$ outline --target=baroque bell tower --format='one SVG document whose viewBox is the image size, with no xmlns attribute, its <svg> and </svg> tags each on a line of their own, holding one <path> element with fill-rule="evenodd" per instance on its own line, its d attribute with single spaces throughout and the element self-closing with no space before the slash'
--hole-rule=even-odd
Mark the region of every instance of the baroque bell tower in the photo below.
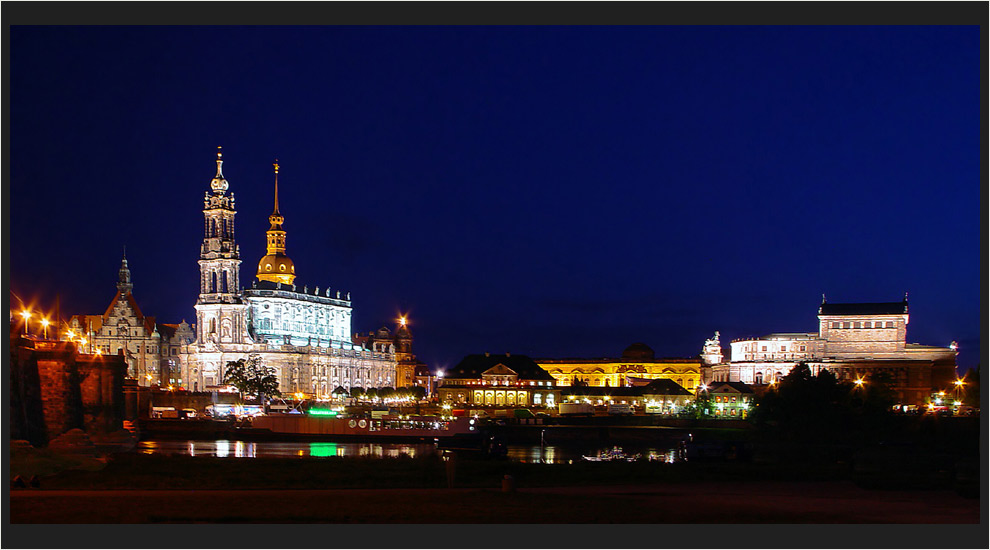
<svg viewBox="0 0 990 550">
<path fill-rule="evenodd" d="M 239 250 L 234 234 L 235 202 L 233 193 L 227 194 L 229 185 L 222 172 L 222 149 L 218 147 L 216 163 L 216 174 L 210 183 L 211 191 L 206 192 L 204 199 L 204 233 L 199 262 L 201 279 L 199 297 L 195 307 L 197 314 L 197 343 L 249 343 L 246 328 L 247 307 L 240 297 L 239 270 L 240 265 Z"/>
</svg>

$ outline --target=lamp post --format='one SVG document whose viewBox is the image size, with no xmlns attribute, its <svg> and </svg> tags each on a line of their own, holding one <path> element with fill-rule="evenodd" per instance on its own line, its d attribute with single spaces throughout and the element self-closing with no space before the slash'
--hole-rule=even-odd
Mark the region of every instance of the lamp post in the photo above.
<svg viewBox="0 0 990 550">
<path fill-rule="evenodd" d="M 42 318 L 41 323 L 43 327 L 43 331 L 44 339 L 47 340 L 47 333 L 48 327 L 50 324 L 49 320 L 46 318 Z"/>
<path fill-rule="evenodd" d="M 21 311 L 20 315 L 22 316 L 24 323 L 24 333 L 26 337 L 29 334 L 28 323 L 31 316 L 31 312 L 25 309 Z"/>
<path fill-rule="evenodd" d="M 960 392 L 965 384 L 964 380 L 960 379 L 958 379 L 954 382 L 955 388 L 955 395 L 957 402 L 960 398 Z"/>
</svg>

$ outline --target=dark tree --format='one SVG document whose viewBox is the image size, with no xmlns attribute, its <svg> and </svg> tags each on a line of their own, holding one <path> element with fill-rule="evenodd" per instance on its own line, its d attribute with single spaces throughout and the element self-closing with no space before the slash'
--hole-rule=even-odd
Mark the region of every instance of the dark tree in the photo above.
<svg viewBox="0 0 990 550">
<path fill-rule="evenodd" d="M 282 395 L 278 389 L 278 382 L 274 369 L 263 365 L 260 355 L 252 354 L 247 357 L 227 363 L 222 383 L 235 386 L 242 395 L 256 395 L 265 405 L 267 398 Z"/>
<path fill-rule="evenodd" d="M 365 396 L 365 392 L 364 388 L 357 386 L 351 388 L 350 393 L 350 397 L 354 398 L 359 399 L 363 398 Z"/>
<path fill-rule="evenodd" d="M 425 398 L 426 394 L 426 389 L 421 386 L 413 386 L 409 388 L 411 398 L 416 401 L 419 401 Z"/>
</svg>

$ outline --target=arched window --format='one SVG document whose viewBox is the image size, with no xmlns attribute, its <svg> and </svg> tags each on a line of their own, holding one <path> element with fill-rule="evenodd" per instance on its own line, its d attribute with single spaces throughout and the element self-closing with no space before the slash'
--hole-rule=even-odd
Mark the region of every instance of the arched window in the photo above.
<svg viewBox="0 0 990 550">
<path fill-rule="evenodd" d="M 216 319 L 214 318 L 215 319 L 211 319 L 210 326 L 211 327 L 210 332 L 212 333 L 216 333 Z"/>
<path fill-rule="evenodd" d="M 219 292 L 225 293 L 229 292 L 228 287 L 228 272 L 224 269 L 221 276 L 221 291 Z"/>
<path fill-rule="evenodd" d="M 217 290 L 217 277 L 216 272 L 212 272 L 211 275 L 211 282 L 210 291 L 212 292 L 216 292 Z"/>
</svg>

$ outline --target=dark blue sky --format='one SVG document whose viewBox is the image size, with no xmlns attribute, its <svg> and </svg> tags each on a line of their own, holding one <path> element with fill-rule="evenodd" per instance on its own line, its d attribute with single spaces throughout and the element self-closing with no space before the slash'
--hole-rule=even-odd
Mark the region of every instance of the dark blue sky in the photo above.
<svg viewBox="0 0 990 550">
<path fill-rule="evenodd" d="M 224 171 L 237 198 L 243 281 L 250 281 L 264 247 L 272 190 L 271 161 L 280 158 L 280 204 L 299 283 L 353 292 L 355 330 L 369 331 L 409 312 L 418 355 L 435 367 L 450 365 L 467 353 L 508 351 L 549 357 L 615 356 L 631 342 L 645 341 L 661 356 L 694 356 L 715 329 L 729 339 L 780 331 L 814 331 L 822 292 L 832 301 L 896 301 L 910 291 L 909 341 L 937 345 L 960 341 L 963 369 L 980 362 L 980 68 L 978 27 L 11 27 L 10 261 L 13 291 L 51 304 L 59 291 L 63 314 L 102 312 L 112 297 L 122 246 L 126 244 L 139 305 L 165 323 L 192 318 L 197 292 L 202 199 L 213 173 L 216 145 L 224 146 Z"/>
</svg>

